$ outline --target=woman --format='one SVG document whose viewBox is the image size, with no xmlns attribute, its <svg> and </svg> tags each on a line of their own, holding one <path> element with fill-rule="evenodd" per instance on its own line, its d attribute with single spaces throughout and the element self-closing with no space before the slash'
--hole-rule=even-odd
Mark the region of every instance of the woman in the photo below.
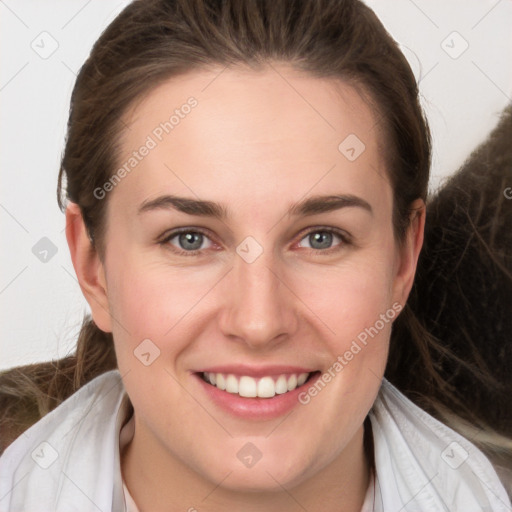
<svg viewBox="0 0 512 512">
<path fill-rule="evenodd" d="M 491 463 L 473 444 L 414 405 L 384 378 L 394 321 L 408 322 L 405 307 L 422 245 L 430 161 L 430 134 L 418 101 L 418 89 L 408 63 L 372 12 L 363 3 L 352 1 L 225 2 L 157 0 L 131 3 L 100 37 L 78 77 L 74 91 L 59 184 L 59 200 L 66 179 L 66 234 L 78 280 L 92 311 L 92 320 L 83 326 L 75 379 L 86 380 L 84 366 L 104 371 L 10 444 L 0 460 L 0 510 L 345 510 L 510 510 L 510 501 Z M 105 364 L 113 354 L 118 369 L 104 373 Z"/>
</svg>

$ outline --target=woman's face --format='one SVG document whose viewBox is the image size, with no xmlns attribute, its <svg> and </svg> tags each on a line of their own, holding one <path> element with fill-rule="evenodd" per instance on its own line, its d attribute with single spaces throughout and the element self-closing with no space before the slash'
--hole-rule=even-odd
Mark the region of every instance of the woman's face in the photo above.
<svg viewBox="0 0 512 512">
<path fill-rule="evenodd" d="M 391 326 L 409 292 L 421 240 L 422 222 L 402 251 L 396 246 L 392 226 L 392 191 L 387 177 L 376 116 L 356 91 L 344 83 L 315 78 L 278 64 L 257 72 L 239 68 L 196 72 L 168 81 L 157 88 L 126 115 L 119 165 L 118 179 L 96 193 L 108 202 L 105 258 L 98 277 L 106 294 L 90 301 L 95 320 L 102 329 L 113 332 L 119 369 L 135 411 L 135 440 L 158 468 L 182 466 L 204 479 L 231 489 L 276 489 L 300 484 L 326 467 L 362 455 L 362 424 L 378 392 L 385 367 Z"/>
</svg>

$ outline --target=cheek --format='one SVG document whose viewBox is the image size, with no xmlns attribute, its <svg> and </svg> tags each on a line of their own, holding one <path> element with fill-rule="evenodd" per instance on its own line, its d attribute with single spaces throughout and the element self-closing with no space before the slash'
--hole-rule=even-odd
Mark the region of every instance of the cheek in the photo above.
<svg viewBox="0 0 512 512">
<path fill-rule="evenodd" d="M 208 283 L 215 277 L 213 272 L 195 271 L 184 268 L 176 268 L 144 261 L 140 258 L 125 256 L 122 267 L 110 273 L 108 283 L 111 312 L 118 322 L 130 332 L 130 338 L 135 339 L 154 336 L 158 340 L 168 335 L 179 323 L 181 330 L 184 325 L 182 321 L 208 290 Z"/>
<path fill-rule="evenodd" d="M 144 358 L 149 359 L 152 369 L 168 366 L 169 371 L 174 371 L 174 364 L 182 351 L 186 349 L 191 340 L 191 333 L 186 333 L 194 327 L 188 321 L 191 310 L 201 297 L 202 287 L 192 279 L 184 279 L 184 272 L 177 270 L 170 271 L 161 267 L 143 265 L 125 258 L 122 269 L 118 269 L 109 275 L 109 304 L 113 320 L 112 325 L 118 363 L 121 371 L 133 370 L 137 372 L 144 371 L 140 362 L 144 363 Z M 156 373 L 152 370 L 150 379 L 145 378 L 146 388 L 155 384 Z"/>
<path fill-rule="evenodd" d="M 333 344 L 341 344 L 339 348 L 343 348 L 343 343 L 349 338 L 356 337 L 361 330 L 372 325 L 392 306 L 393 272 L 393 261 L 391 255 L 370 256 L 363 259 L 355 258 L 338 266 L 328 266 L 307 272 L 301 272 L 295 279 L 295 291 L 309 309 L 318 316 L 332 336 Z"/>
<path fill-rule="evenodd" d="M 322 347 L 325 357 L 324 377 L 328 391 L 324 393 L 322 383 L 303 397 L 304 403 L 315 402 L 314 406 L 321 417 L 330 416 L 332 425 L 338 425 L 352 422 L 354 429 L 358 420 L 363 420 L 375 396 L 386 367 L 392 323 L 402 307 L 392 302 L 394 251 L 375 250 L 346 261 L 342 266 L 325 268 L 322 272 L 317 272 L 308 279 L 303 276 L 297 283 L 300 288 L 296 293 L 302 297 L 307 297 L 307 305 L 320 320 L 323 327 L 319 324 L 319 332 L 323 332 Z M 342 410 L 335 405 L 341 401 L 345 404 Z M 346 414 L 352 415 L 352 420 L 348 421 Z M 334 429 L 332 436 L 337 435 Z"/>
</svg>

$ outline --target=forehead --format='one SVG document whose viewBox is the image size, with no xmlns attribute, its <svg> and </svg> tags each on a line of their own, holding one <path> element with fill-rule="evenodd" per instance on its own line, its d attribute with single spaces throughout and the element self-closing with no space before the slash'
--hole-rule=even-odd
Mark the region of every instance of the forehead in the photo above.
<svg viewBox="0 0 512 512">
<path fill-rule="evenodd" d="M 121 166 L 143 146 L 151 147 L 129 172 L 115 193 L 122 200 L 139 203 L 148 197 L 170 192 L 222 201 L 245 201 L 249 196 L 261 204 L 274 201 L 277 192 L 283 200 L 297 200 L 310 190 L 316 193 L 330 191 L 339 186 L 347 188 L 350 193 L 371 195 L 386 182 L 383 157 L 379 146 L 380 136 L 375 123 L 376 117 L 369 105 L 354 88 L 339 80 L 316 78 L 285 65 L 276 64 L 257 71 L 241 68 L 215 68 L 193 72 L 170 79 L 156 88 L 126 113 L 124 120 L 127 127 L 122 136 Z"/>
</svg>

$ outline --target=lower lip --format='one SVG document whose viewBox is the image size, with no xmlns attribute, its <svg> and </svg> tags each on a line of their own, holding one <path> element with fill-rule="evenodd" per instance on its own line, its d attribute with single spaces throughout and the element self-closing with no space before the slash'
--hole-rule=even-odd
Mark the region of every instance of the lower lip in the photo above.
<svg viewBox="0 0 512 512">
<path fill-rule="evenodd" d="M 298 398 L 299 394 L 312 385 L 320 376 L 321 372 L 315 372 L 304 384 L 291 391 L 281 394 L 277 394 L 271 398 L 262 398 L 258 397 L 250 398 L 241 397 L 240 395 L 224 391 L 204 381 L 201 375 L 197 374 L 192 374 L 199 382 L 202 388 L 212 402 L 222 409 L 231 414 L 241 418 L 255 420 L 268 420 L 280 417 L 292 410 L 295 406 L 300 405 Z"/>
</svg>

